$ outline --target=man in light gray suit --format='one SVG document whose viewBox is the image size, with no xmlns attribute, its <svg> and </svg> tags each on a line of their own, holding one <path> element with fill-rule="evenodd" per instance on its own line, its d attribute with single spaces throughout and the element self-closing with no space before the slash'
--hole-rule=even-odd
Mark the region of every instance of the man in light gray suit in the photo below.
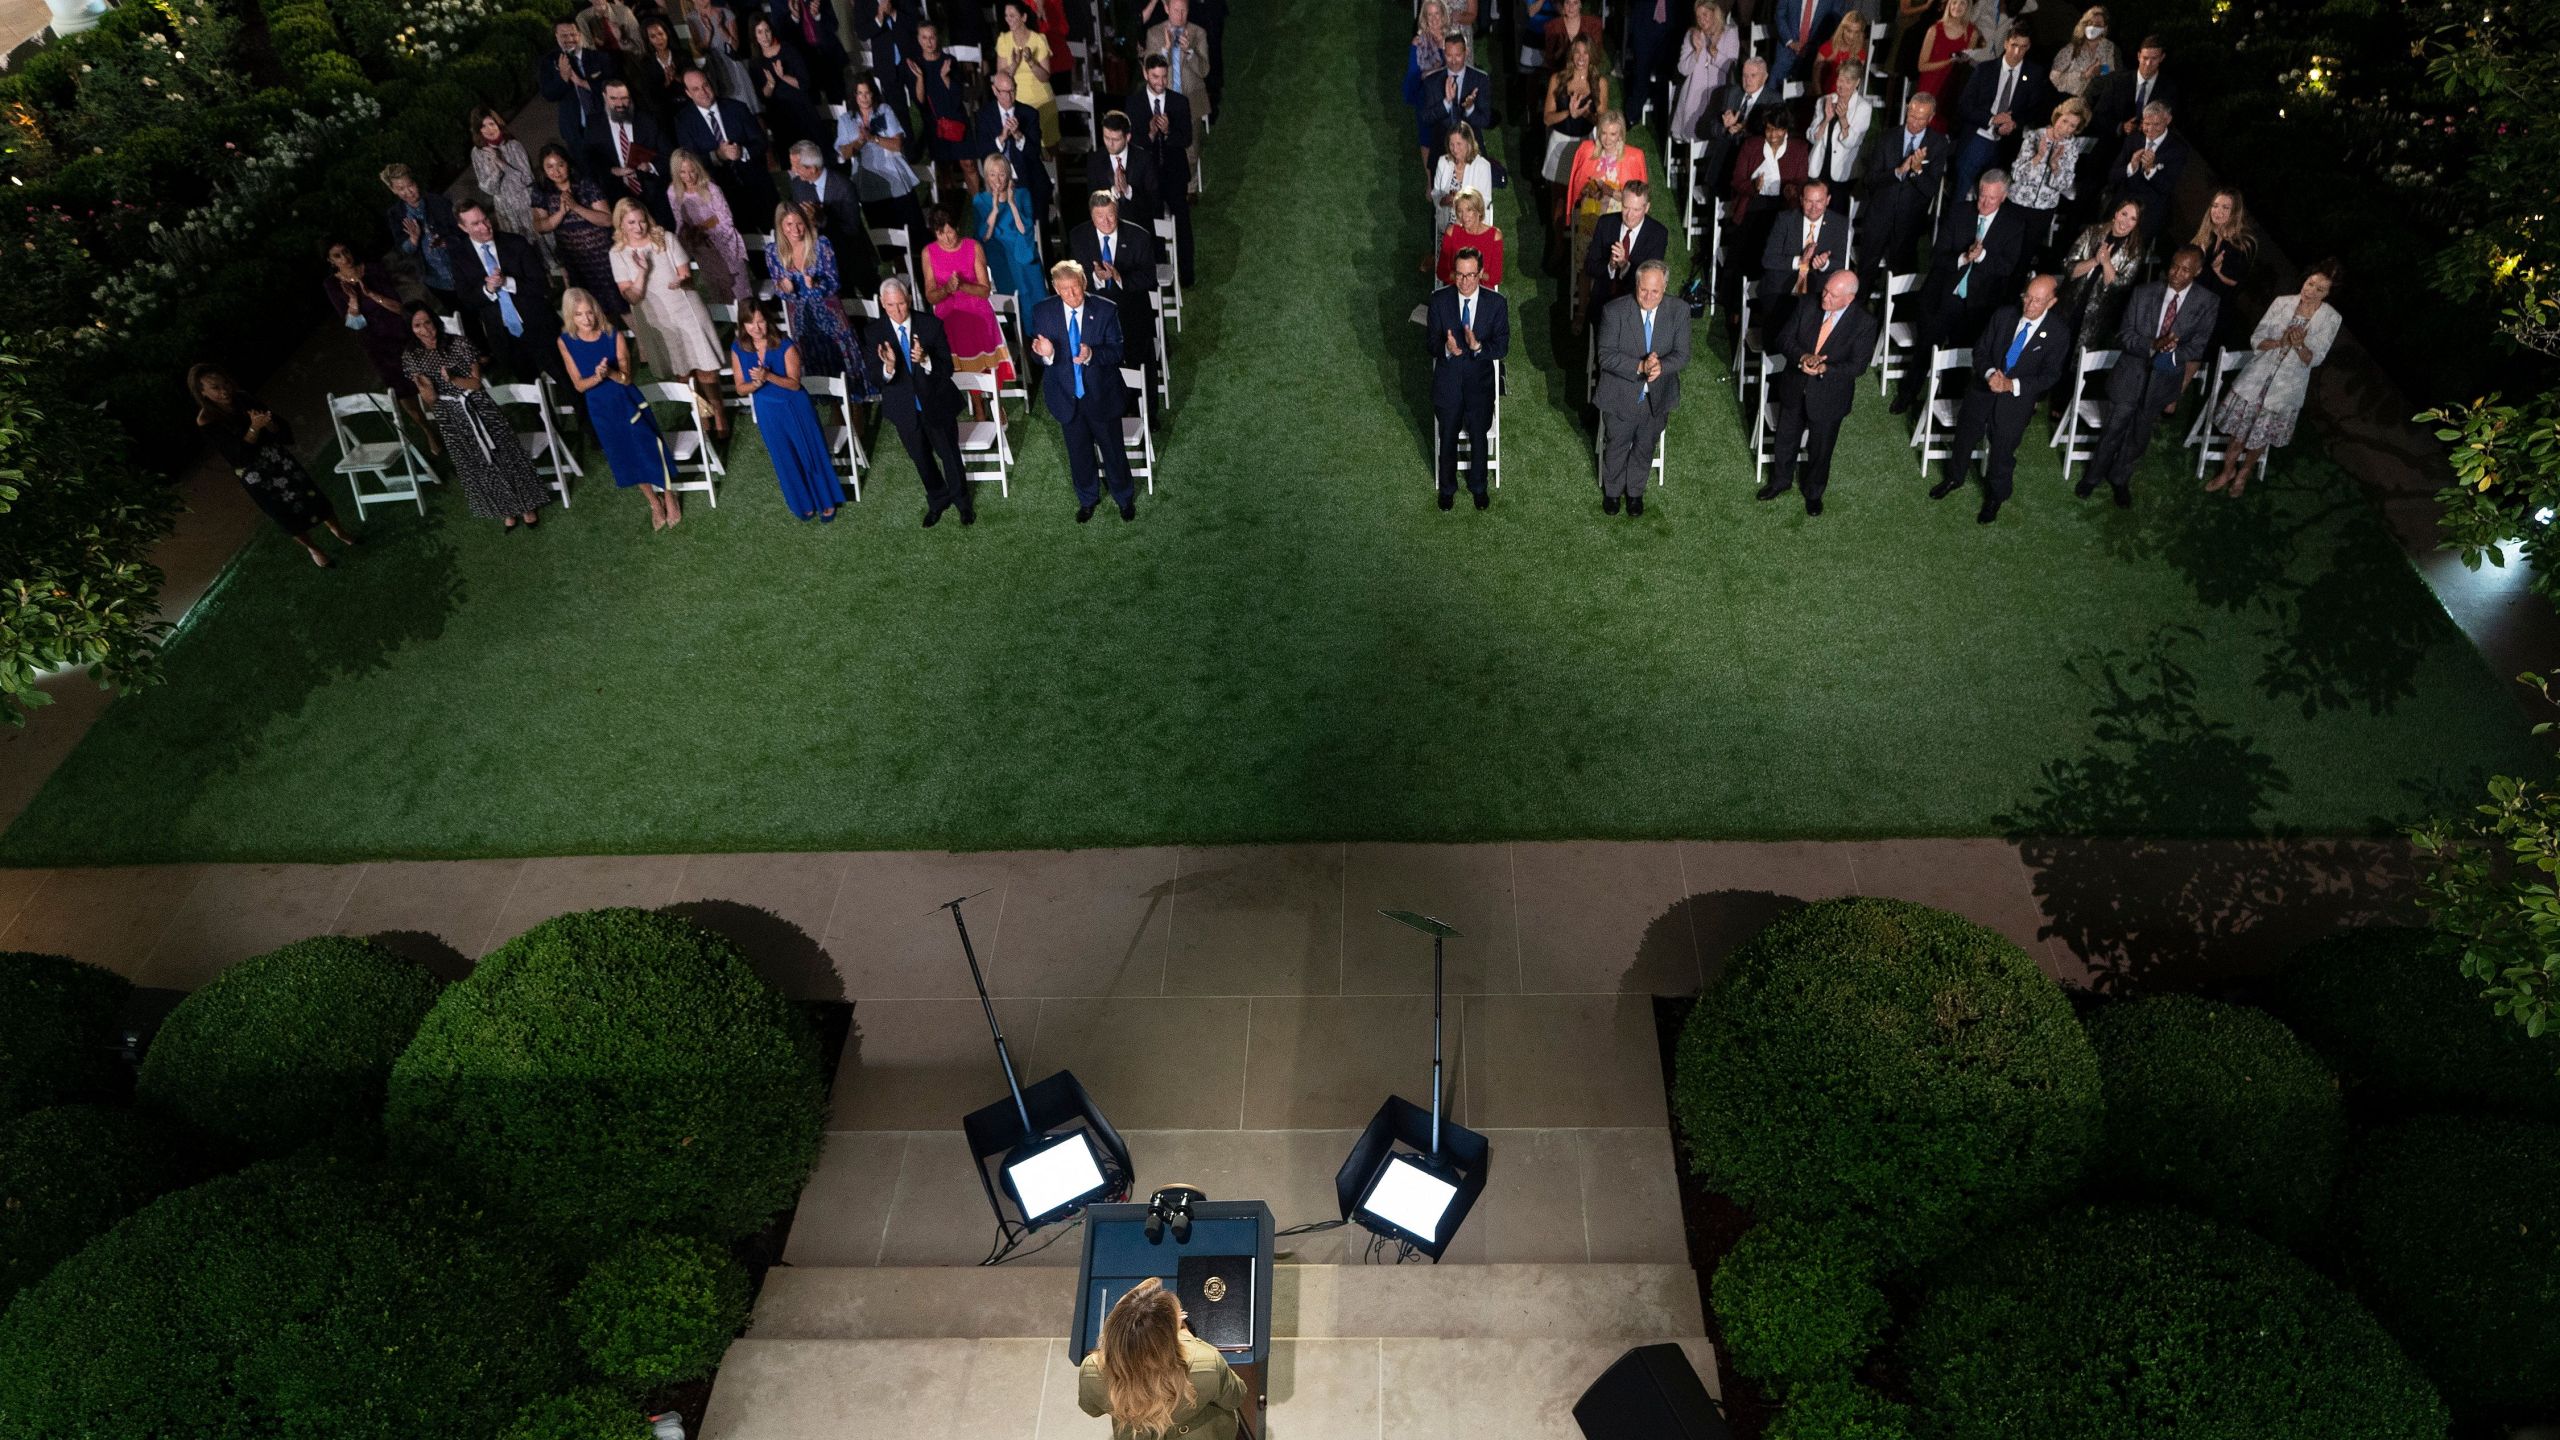
<svg viewBox="0 0 2560 1440">
<path fill-rule="evenodd" d="M 2131 506 L 2131 473 L 2148 448 L 2161 415 L 2172 410 L 2204 359 L 2217 323 L 2218 301 L 2212 293 L 2194 285 L 2204 263 L 2201 251 L 2191 244 L 2175 251 L 2164 280 L 2138 286 L 2128 301 L 2119 332 L 2120 357 L 2107 378 L 2109 411 L 2089 468 L 2075 486 L 2075 495 L 2086 499 L 2102 481 L 2110 487 L 2117 507 Z"/>
<path fill-rule="evenodd" d="M 1598 375 L 1594 395 L 1606 440 L 1601 469 L 1604 513 L 1641 517 L 1653 454 L 1679 398 L 1679 378 L 1690 358 L 1690 318 L 1686 304 L 1665 305 L 1669 268 L 1659 259 L 1639 266 L 1633 291 L 1604 307 L 1596 334 Z"/>
</svg>

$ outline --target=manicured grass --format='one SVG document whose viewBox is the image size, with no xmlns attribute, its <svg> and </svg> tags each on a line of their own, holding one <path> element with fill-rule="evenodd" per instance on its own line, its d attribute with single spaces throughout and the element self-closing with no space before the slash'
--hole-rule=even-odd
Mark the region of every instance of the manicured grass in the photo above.
<svg viewBox="0 0 2560 1440">
<path fill-rule="evenodd" d="M 375 515 L 363 550 L 328 574 L 265 534 L 170 649 L 168 685 L 116 703 L 0 844 L 10 863 L 882 847 L 1030 847 L 1253 840 L 2363 830 L 2469 793 L 2480 773 L 2535 763 L 2517 709 L 2415 577 L 2376 518 L 2308 435 L 2238 504 L 2200 495 L 2169 434 L 2127 512 L 2072 499 L 2039 435 L 2001 523 L 1978 529 L 1970 496 L 1932 505 L 1899 429 L 1869 389 L 1845 439 L 1826 516 L 1754 501 L 1747 440 L 1716 354 L 1694 361 L 1671 442 L 1672 482 L 1640 522 L 1598 513 L 1578 349 L 1562 346 L 1523 187 L 1496 199 L 1515 258 L 1505 483 L 1490 513 L 1433 508 L 1417 273 L 1428 224 L 1399 82 L 1405 11 L 1334 0 L 1286 0 L 1237 12 L 1226 109 L 1208 146 L 1200 263 L 1154 499 L 1076 527 L 1053 422 L 1029 422 L 1010 501 L 985 490 L 979 525 L 922 531 L 913 473 L 889 434 L 864 502 L 827 528 L 790 520 L 754 440 L 741 441 L 719 510 L 694 499 L 680 530 L 653 536 L 638 498 L 592 482 L 536 533 L 506 537 L 442 492 L 426 520 Z"/>
</svg>

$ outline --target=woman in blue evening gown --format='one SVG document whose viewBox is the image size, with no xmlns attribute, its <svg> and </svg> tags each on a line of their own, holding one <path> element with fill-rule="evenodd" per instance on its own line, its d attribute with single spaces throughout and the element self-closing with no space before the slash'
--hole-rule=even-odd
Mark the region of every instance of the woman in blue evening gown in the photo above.
<svg viewBox="0 0 2560 1440">
<path fill-rule="evenodd" d="M 756 425 L 771 458 L 785 503 L 796 517 L 831 523 L 843 492 L 814 402 L 805 389 L 800 347 L 780 332 L 771 314 L 759 304 L 743 310 L 730 348 L 736 389 L 751 397 Z"/>
<path fill-rule="evenodd" d="M 585 397 L 588 413 L 619 488 L 642 486 L 651 506 L 653 531 L 677 524 L 682 515 L 673 491 L 674 469 L 672 457 L 639 390 L 629 381 L 632 365 L 625 333 L 608 328 L 595 296 L 574 286 L 564 293 L 560 347 L 571 381 Z"/>
</svg>

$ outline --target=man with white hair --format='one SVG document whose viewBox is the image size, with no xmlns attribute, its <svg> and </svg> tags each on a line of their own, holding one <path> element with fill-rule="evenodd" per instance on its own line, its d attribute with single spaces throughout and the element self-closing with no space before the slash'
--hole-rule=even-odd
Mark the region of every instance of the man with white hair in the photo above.
<svg viewBox="0 0 2560 1440">
<path fill-rule="evenodd" d="M 2191 147 L 2170 128 L 2173 117 L 2169 104 L 2156 100 L 2143 107 L 2137 131 L 2124 139 L 2116 155 L 2108 205 L 2110 210 L 2132 199 L 2143 203 L 2145 235 L 2156 233 L 2163 218 L 2169 213 Z"/>
<path fill-rule="evenodd" d="M 828 165 L 824 151 L 814 142 L 805 140 L 795 143 L 790 150 L 789 198 L 802 209 L 818 232 L 830 241 L 836 253 L 839 277 L 856 291 L 867 289 L 881 270 L 852 178 Z"/>
<path fill-rule="evenodd" d="M 2007 207 L 2008 176 L 2004 170 L 1986 170 L 1975 184 L 1973 204 L 1960 210 L 1952 206 L 1939 227 L 1926 276 L 1912 311 L 1918 348 L 1906 368 L 1891 411 L 1906 414 L 1921 398 L 1928 381 L 1929 357 L 1935 348 L 1971 345 L 1993 308 L 2014 293 L 2027 248 L 2028 213 L 2021 207 Z"/>
<path fill-rule="evenodd" d="M 930 529 L 947 509 L 957 508 L 962 526 L 974 525 L 975 513 L 958 437 L 961 400 L 953 379 L 953 361 L 943 324 L 928 311 L 917 308 L 906 280 L 895 275 L 881 282 L 878 298 L 881 316 L 864 329 L 860 359 L 880 393 L 879 412 L 895 428 L 918 473 L 928 503 L 922 524 Z"/>
<path fill-rule="evenodd" d="M 1121 430 L 1127 395 L 1120 376 L 1123 343 L 1121 320 L 1114 305 L 1087 295 L 1084 268 L 1071 258 L 1049 268 L 1053 293 L 1033 306 L 1029 321 L 1030 347 L 1045 367 L 1041 389 L 1049 410 L 1061 424 L 1077 505 L 1076 522 L 1088 523 L 1099 504 L 1105 477 L 1124 522 L 1136 519 L 1135 492 Z"/>
<path fill-rule="evenodd" d="M 1638 267 L 1633 293 L 1618 298 L 1602 310 L 1597 332 L 1597 379 L 1593 400 L 1600 412 L 1605 444 L 1601 474 L 1604 513 L 1641 517 L 1654 453 L 1679 398 L 1680 376 L 1690 357 L 1690 315 L 1686 304 L 1665 304 L 1669 267 L 1655 259 Z"/>
<path fill-rule="evenodd" d="M 1123 217 L 1118 201 L 1107 191 L 1094 191 L 1088 198 L 1089 223 L 1076 226 L 1069 236 L 1070 255 L 1086 268 L 1088 290 L 1113 303 L 1119 311 L 1129 364 L 1143 369 L 1154 360 L 1154 299 L 1157 283 L 1157 261 L 1152 236 L 1143 228 Z"/>
<path fill-rule="evenodd" d="M 1854 272 L 1836 271 L 1824 281 L 1818 304 L 1798 306 L 1770 343 L 1786 363 L 1773 379 L 1771 398 L 1777 411 L 1773 430 L 1771 478 L 1754 496 L 1762 502 L 1775 499 L 1797 486 L 1799 456 L 1803 462 L 1801 485 L 1805 514 L 1820 517 L 1838 433 L 1853 404 L 1859 377 L 1867 370 L 1874 352 L 1879 323 L 1854 303 L 1860 286 Z"/>
</svg>

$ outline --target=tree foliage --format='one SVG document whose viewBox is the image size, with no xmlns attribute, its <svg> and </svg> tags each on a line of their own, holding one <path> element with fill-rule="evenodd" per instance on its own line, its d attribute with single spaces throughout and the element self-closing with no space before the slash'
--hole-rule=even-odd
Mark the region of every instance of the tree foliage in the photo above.
<svg viewBox="0 0 2560 1440">
<path fill-rule="evenodd" d="M 2498 775 L 2488 782 L 2488 800 L 2466 816 L 2433 818 L 2409 832 L 2421 864 L 2420 899 L 2439 927 L 2459 943 L 2461 972 L 2477 981 L 2495 1013 L 2511 1017 L 2535 1038 L 2554 1025 L 2554 999 L 2560 999 L 2560 876 L 2560 792 L 2545 781 Z M 2530 673 L 2521 678 L 2555 703 L 2560 701 L 2551 684 Z M 2538 735 L 2555 728 L 2548 722 L 2535 726 Z"/>
</svg>

